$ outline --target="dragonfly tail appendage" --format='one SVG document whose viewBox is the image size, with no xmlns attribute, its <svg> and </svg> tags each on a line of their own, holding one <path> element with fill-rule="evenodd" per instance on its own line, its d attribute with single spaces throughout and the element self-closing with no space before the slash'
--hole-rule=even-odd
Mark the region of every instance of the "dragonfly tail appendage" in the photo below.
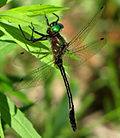
<svg viewBox="0 0 120 138">
<path fill-rule="evenodd" d="M 74 105 L 69 111 L 69 117 L 71 125 L 73 129 L 73 131 L 76 131 L 77 127 L 76 123 L 75 118 Z"/>
</svg>

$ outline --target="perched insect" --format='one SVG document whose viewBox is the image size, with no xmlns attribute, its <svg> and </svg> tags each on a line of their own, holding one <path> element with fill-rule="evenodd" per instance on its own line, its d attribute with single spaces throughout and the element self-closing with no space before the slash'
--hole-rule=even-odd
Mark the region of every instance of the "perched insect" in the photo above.
<svg viewBox="0 0 120 138">
<path fill-rule="evenodd" d="M 103 7 L 101 7 L 88 24 L 76 35 L 75 36 L 70 42 L 66 42 L 64 38 L 61 36 L 60 32 L 64 27 L 61 23 L 57 23 L 59 22 L 59 16 L 54 13 L 52 14 L 55 15 L 57 18 L 57 20 L 51 23 L 50 24 L 47 17 L 45 14 L 45 18 L 48 26 L 47 33 L 46 31 L 47 35 L 43 34 L 39 32 L 35 31 L 33 24 L 31 22 L 31 26 L 29 26 L 32 31 L 32 35 L 30 39 L 26 38 L 26 37 L 20 25 L 19 26 L 20 31 L 21 31 L 24 38 L 29 41 L 34 42 L 32 43 L 39 41 L 49 40 L 49 43 L 50 41 L 53 57 L 53 61 L 48 62 L 49 65 L 53 64 L 52 63 L 58 67 L 60 71 L 64 81 L 67 92 L 67 93 L 69 100 L 69 117 L 71 125 L 74 131 L 77 129 L 75 117 L 73 99 L 72 101 L 72 96 L 70 88 L 66 75 L 65 70 L 63 66 L 64 56 L 68 53 L 70 53 L 76 57 L 80 63 L 80 64 L 82 63 L 93 55 L 97 52 L 103 47 L 105 43 L 105 39 L 104 38 L 100 38 L 92 43 L 85 45 L 82 44 L 83 41 L 91 29 L 94 25 L 97 19 L 101 14 L 103 9 Z M 18 85 L 17 84 L 18 89 L 22 87 L 24 88 L 25 85 L 30 84 L 37 78 L 39 80 L 43 70 L 45 73 L 47 66 L 48 65 L 44 65 L 34 71 L 30 74 L 28 74 L 25 78 L 22 78 Z M 41 36 L 40 38 L 35 38 L 33 37 L 33 33 L 35 33 Z M 28 79 L 31 74 L 33 77 L 32 81 Z"/>
</svg>

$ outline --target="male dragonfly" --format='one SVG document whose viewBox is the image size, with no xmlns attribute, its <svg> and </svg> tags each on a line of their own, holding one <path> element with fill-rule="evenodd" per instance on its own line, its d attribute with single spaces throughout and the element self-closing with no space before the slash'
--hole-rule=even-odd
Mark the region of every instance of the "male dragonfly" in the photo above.
<svg viewBox="0 0 120 138">
<path fill-rule="evenodd" d="M 80 63 L 81 64 L 82 63 L 92 56 L 97 52 L 103 47 L 105 43 L 105 39 L 102 37 L 95 41 L 89 44 L 86 44 L 86 45 L 82 43 L 83 41 L 86 37 L 93 26 L 95 25 L 96 21 L 100 16 L 103 10 L 103 7 L 101 7 L 97 12 L 86 26 L 75 35 L 71 41 L 67 42 L 66 43 L 65 39 L 61 36 L 60 31 L 62 31 L 64 27 L 60 22 L 59 24 L 59 16 L 54 13 L 53 14 L 55 17 L 56 15 L 57 20 L 51 23 L 49 23 L 49 21 L 46 15 L 45 16 L 46 22 L 48 27 L 46 33 L 48 34 L 43 34 L 39 32 L 35 31 L 33 24 L 31 22 L 31 26 L 29 26 L 32 31 L 32 35 L 30 39 L 26 37 L 20 25 L 19 24 L 19 28 L 24 38 L 25 39 L 34 43 L 38 41 L 42 41 L 49 40 L 51 46 L 53 57 L 52 63 L 59 69 L 63 78 L 64 82 L 66 88 L 69 101 L 69 117 L 71 125 L 73 129 L 74 132 L 77 129 L 75 115 L 74 110 L 74 106 L 71 92 L 68 80 L 66 76 L 65 70 L 63 64 L 65 55 L 66 57 L 67 53 L 69 53 L 75 56 Z M 39 68 L 35 70 L 30 74 L 29 73 L 26 77 L 22 78 L 20 82 L 18 83 L 17 88 L 20 89 L 25 87 L 25 85 L 30 85 L 33 81 L 38 79 L 39 81 L 41 78 L 43 70 L 45 73 L 47 69 L 47 65 L 44 65 Z M 35 33 L 41 36 L 40 38 L 35 38 L 33 37 L 33 33 Z M 34 78 L 31 80 L 29 79 L 31 75 Z M 47 64 L 51 65 L 51 61 Z"/>
</svg>

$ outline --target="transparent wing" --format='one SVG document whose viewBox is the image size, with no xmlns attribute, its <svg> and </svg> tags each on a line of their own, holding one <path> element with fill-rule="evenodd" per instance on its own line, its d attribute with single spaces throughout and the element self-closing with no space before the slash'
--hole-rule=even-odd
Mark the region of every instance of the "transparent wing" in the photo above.
<svg viewBox="0 0 120 138">
<path fill-rule="evenodd" d="M 104 8 L 102 7 L 101 7 L 94 16 L 88 24 L 84 27 L 83 28 L 78 34 L 74 36 L 74 37 L 68 44 L 69 49 L 73 49 L 72 48 L 74 49 L 76 46 L 76 48 L 81 46 L 83 45 L 80 45 L 84 40 L 87 36 L 90 31 L 95 24 L 97 20 L 101 15 Z"/>
<path fill-rule="evenodd" d="M 80 64 L 78 65 L 80 65 L 90 58 L 102 49 L 106 42 L 107 41 L 103 38 L 100 38 L 100 39 L 88 44 L 84 45 L 80 46 L 82 47 L 76 48 L 70 51 L 69 49 L 68 51 L 68 55 L 66 56 L 65 57 L 65 62 L 70 60 L 71 58 L 76 60 L 79 61 Z M 69 57 L 67 56 L 69 55 Z"/>
<path fill-rule="evenodd" d="M 44 58 L 51 57 L 51 51 L 46 52 L 36 51 L 38 50 L 34 51 L 27 50 L 29 51 L 27 51 L 22 48 L 18 48 L 20 49 L 17 49 L 15 53 L 16 53 L 15 58 L 14 56 L 12 60 L 13 66 L 17 67 L 21 67 L 24 68 L 22 67 L 26 65 L 29 66 L 27 65 L 31 66 L 28 68 L 34 67 L 35 68 L 39 61 L 44 59 Z M 49 61 L 51 60 L 46 60 Z M 47 58 L 49 59 L 51 58 Z"/>
<path fill-rule="evenodd" d="M 53 70 L 54 68 L 50 66 L 54 63 L 51 61 L 47 63 L 45 63 L 41 62 L 40 65 L 41 66 L 31 72 L 27 75 L 25 77 L 21 78 L 19 82 L 14 85 L 15 90 L 19 90 L 27 88 L 34 87 L 41 84 L 40 83 L 40 82 L 49 78 L 49 76 Z"/>
</svg>

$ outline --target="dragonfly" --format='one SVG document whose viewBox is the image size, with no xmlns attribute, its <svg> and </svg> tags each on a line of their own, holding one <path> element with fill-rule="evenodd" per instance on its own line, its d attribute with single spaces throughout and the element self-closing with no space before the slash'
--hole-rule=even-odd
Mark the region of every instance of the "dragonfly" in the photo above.
<svg viewBox="0 0 120 138">
<path fill-rule="evenodd" d="M 105 44 L 105 38 L 103 37 L 101 37 L 97 40 L 88 44 L 84 44 L 82 43 L 87 36 L 90 31 L 95 24 L 97 20 L 100 16 L 103 10 L 103 7 L 101 7 L 92 18 L 88 24 L 83 27 L 73 38 L 71 41 L 67 42 L 66 41 L 62 35 L 61 36 L 60 31 L 62 31 L 64 27 L 63 24 L 59 23 L 59 17 L 57 14 L 53 13 L 53 15 L 58 19 L 51 23 L 50 24 L 46 15 L 45 14 L 45 19 L 48 27 L 46 33 L 46 34 L 41 33 L 35 30 L 35 29 L 32 23 L 31 22 L 31 26 L 28 27 L 32 30 L 32 33 L 31 38 L 27 38 L 25 34 L 20 25 L 18 25 L 21 32 L 25 40 L 30 41 L 33 43 L 37 42 L 38 41 L 43 41 L 47 40 L 50 42 L 51 46 L 51 50 L 53 57 L 52 61 L 51 61 L 46 64 L 41 65 L 40 67 L 34 70 L 29 74 L 20 80 L 20 81 L 17 86 L 19 90 L 20 89 L 23 87 L 30 85 L 36 80 L 40 80 L 42 75 L 41 76 L 42 72 L 46 73 L 49 69 L 49 65 L 50 67 L 52 63 L 53 64 L 59 69 L 63 79 L 66 89 L 69 102 L 69 118 L 72 129 L 75 131 L 77 130 L 76 120 L 75 116 L 74 105 L 71 91 L 67 76 L 65 71 L 64 64 L 64 58 L 67 57 L 71 58 L 70 55 L 74 55 L 76 58 L 80 63 L 80 65 L 91 57 L 99 51 Z M 40 37 L 38 38 L 34 38 L 33 33 L 40 35 Z M 39 83 L 39 81 L 36 82 Z"/>
</svg>

